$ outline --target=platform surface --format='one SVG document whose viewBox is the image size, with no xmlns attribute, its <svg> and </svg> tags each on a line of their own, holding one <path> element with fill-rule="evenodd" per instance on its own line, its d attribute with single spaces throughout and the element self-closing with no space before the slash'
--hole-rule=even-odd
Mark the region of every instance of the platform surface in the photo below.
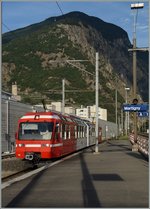
<svg viewBox="0 0 150 209">
<path fill-rule="evenodd" d="M 95 147 L 91 147 L 82 151 L 81 153 L 54 166 L 40 172 L 19 182 L 17 182 L 2 190 L 2 207 L 21 208 L 87 208 L 85 207 L 94 208 L 148 208 L 149 200 L 149 163 L 140 153 L 132 151 L 132 146 L 128 140 L 110 140 L 99 145 L 99 153 L 94 153 Z"/>
</svg>

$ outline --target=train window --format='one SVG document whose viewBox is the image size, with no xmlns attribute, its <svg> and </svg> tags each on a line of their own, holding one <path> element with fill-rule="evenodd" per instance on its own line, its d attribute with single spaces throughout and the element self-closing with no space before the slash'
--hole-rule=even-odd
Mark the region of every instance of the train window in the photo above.
<svg viewBox="0 0 150 209">
<path fill-rule="evenodd" d="M 72 126 L 69 126 L 69 139 L 71 139 L 73 137 Z"/>
<path fill-rule="evenodd" d="M 77 129 L 78 136 L 76 137 L 80 138 L 80 126 L 78 126 Z"/>
<path fill-rule="evenodd" d="M 70 126 L 70 132 L 71 138 L 75 138 L 75 128 L 72 124 L 72 126 Z"/>
<path fill-rule="evenodd" d="M 78 127 L 78 138 L 81 138 L 82 137 L 82 133 L 81 130 L 82 132 L 81 128 L 83 127 L 79 126 Z"/>
<path fill-rule="evenodd" d="M 82 135 L 84 139 L 85 128 L 83 125 L 83 134 Z"/>
<path fill-rule="evenodd" d="M 55 130 L 55 139 L 59 139 L 59 131 L 60 133 L 59 126 L 60 128 L 59 123 L 56 123 Z"/>
<path fill-rule="evenodd" d="M 82 127 L 80 125 L 80 138 L 82 138 Z"/>
<path fill-rule="evenodd" d="M 83 126 L 81 126 L 81 138 L 83 138 Z"/>
<path fill-rule="evenodd" d="M 76 125 L 74 131 L 75 129 L 75 138 L 77 138 L 77 127 Z"/>
<path fill-rule="evenodd" d="M 82 139 L 84 136 L 84 126 L 82 126 Z"/>
<path fill-rule="evenodd" d="M 71 137 L 70 128 L 68 132 L 69 132 L 68 135 L 69 140 Z"/>
<path fill-rule="evenodd" d="M 92 127 L 92 136 L 95 136 L 95 127 Z"/>
<path fill-rule="evenodd" d="M 48 123 L 50 122 L 24 122 L 26 123 L 21 123 L 19 127 L 19 139 L 22 140 L 29 140 L 33 139 L 40 140 L 46 140 L 51 139 L 52 135 L 53 129 L 54 124 L 52 122 Z"/>
<path fill-rule="evenodd" d="M 62 124 L 60 124 L 60 138 L 62 138 Z"/>
<path fill-rule="evenodd" d="M 65 124 L 62 124 L 62 138 L 65 139 L 66 139 L 66 129 Z"/>
<path fill-rule="evenodd" d="M 84 127 L 84 136 L 87 137 L 87 127 L 88 126 Z"/>
<path fill-rule="evenodd" d="M 69 136 L 69 126 L 66 125 L 66 137 L 68 140 Z"/>
<path fill-rule="evenodd" d="M 55 132 L 59 132 L 59 125 L 60 124 L 56 123 L 55 130 Z"/>
</svg>

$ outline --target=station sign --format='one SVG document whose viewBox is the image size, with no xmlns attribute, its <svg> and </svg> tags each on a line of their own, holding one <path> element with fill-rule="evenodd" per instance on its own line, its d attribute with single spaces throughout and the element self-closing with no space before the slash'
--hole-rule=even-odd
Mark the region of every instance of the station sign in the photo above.
<svg viewBox="0 0 150 209">
<path fill-rule="evenodd" d="M 149 117 L 149 112 L 138 112 L 138 117 Z"/>
<path fill-rule="evenodd" d="M 128 112 L 147 112 L 147 111 L 149 108 L 148 104 L 124 104 L 123 107 L 123 111 Z"/>
</svg>

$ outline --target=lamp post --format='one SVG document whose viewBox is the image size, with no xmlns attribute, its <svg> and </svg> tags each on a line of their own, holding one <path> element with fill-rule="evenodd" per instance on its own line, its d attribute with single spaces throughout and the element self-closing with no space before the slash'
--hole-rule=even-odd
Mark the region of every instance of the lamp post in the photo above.
<svg viewBox="0 0 150 209">
<path fill-rule="evenodd" d="M 129 112 L 125 112 L 125 133 L 127 136 L 129 129 Z M 128 101 L 128 95 L 127 92 L 131 89 L 127 87 L 125 87 L 125 102 L 127 105 Z"/>
<path fill-rule="evenodd" d="M 133 32 L 133 97 L 135 100 L 137 96 L 136 93 L 137 89 L 137 85 L 136 81 L 137 83 L 136 67 L 136 29 L 137 19 L 138 9 L 142 8 L 144 7 L 144 3 L 133 3 L 135 4 L 131 4 L 131 9 L 135 10 L 134 17 Z M 134 126 L 134 142 L 136 145 L 137 139 L 137 117 L 136 112 L 134 112 L 134 116 L 133 120 Z"/>
</svg>

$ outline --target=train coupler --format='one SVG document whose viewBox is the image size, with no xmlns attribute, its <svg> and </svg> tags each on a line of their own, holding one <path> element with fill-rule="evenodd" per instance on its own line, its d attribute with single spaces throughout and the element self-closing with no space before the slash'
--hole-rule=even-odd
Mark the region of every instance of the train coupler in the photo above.
<svg viewBox="0 0 150 209">
<path fill-rule="evenodd" d="M 26 153 L 25 158 L 25 159 L 30 161 L 33 165 L 35 165 L 39 164 L 39 162 L 41 158 L 40 154 L 34 153 Z"/>
</svg>

